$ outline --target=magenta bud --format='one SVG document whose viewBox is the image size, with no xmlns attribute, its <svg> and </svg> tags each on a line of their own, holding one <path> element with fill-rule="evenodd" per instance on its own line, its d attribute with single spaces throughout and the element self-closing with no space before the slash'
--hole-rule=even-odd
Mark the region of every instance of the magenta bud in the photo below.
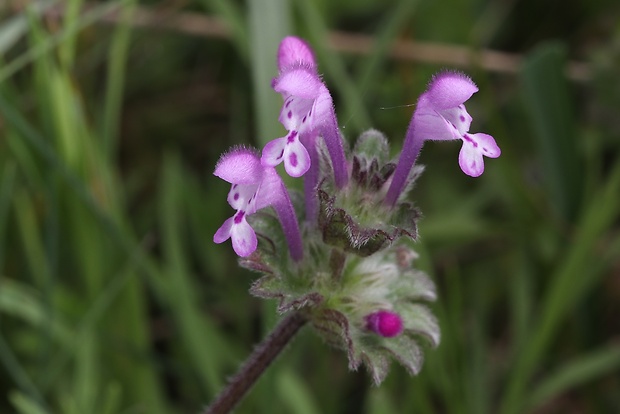
<svg viewBox="0 0 620 414">
<path fill-rule="evenodd" d="M 395 337 L 402 333 L 403 329 L 403 322 L 401 318 L 397 313 L 382 310 L 373 313 L 365 317 L 367 329 L 383 337 Z"/>
</svg>

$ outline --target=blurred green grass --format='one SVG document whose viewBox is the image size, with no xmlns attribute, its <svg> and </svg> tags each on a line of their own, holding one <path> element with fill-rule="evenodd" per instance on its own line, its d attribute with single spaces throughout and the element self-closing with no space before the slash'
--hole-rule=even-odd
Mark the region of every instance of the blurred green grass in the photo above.
<svg viewBox="0 0 620 414">
<path fill-rule="evenodd" d="M 211 236 L 231 211 L 226 203 L 227 185 L 210 175 L 220 153 L 235 144 L 261 145 L 284 132 L 276 120 L 281 97 L 269 90 L 278 39 L 290 32 L 307 38 L 315 48 L 322 73 L 335 98 L 340 124 L 349 141 L 370 125 L 390 135 L 396 155 L 416 99 L 432 73 L 448 65 L 440 58 L 409 61 L 389 54 L 391 43 L 414 40 L 471 51 L 466 70 L 481 87 L 467 107 L 474 117 L 473 130 L 493 133 L 503 151 L 501 158 L 487 161 L 485 175 L 473 181 L 458 170 L 456 145 L 427 144 L 420 160 L 428 166 L 414 197 L 423 212 L 419 263 L 438 283 L 439 299 L 434 306 L 442 327 L 442 344 L 429 353 L 421 375 L 412 379 L 396 365 L 383 386 L 373 389 L 365 372 L 347 373 L 345 356 L 305 330 L 252 391 L 237 412 L 294 413 L 425 413 L 616 412 L 620 410 L 620 259 L 620 126 L 617 115 L 620 109 L 620 7 L 611 0 L 557 2 L 456 0 L 446 2 L 396 0 L 390 1 L 258 0 L 245 3 L 220 0 L 122 1 L 117 2 L 49 1 L 9 1 L 0 8 L 0 413 L 194 413 L 209 401 L 276 319 L 273 307 L 246 294 L 254 275 L 239 269 L 230 245 L 213 245 Z M 493 71 L 481 57 L 487 48 L 518 54 L 524 61 L 507 71 Z M 345 32 L 376 40 L 361 52 L 341 52 L 333 34 Z M 574 60 L 588 65 L 587 79 L 566 79 L 564 70 Z M 190 20 L 187 16 L 220 20 Z"/>
</svg>

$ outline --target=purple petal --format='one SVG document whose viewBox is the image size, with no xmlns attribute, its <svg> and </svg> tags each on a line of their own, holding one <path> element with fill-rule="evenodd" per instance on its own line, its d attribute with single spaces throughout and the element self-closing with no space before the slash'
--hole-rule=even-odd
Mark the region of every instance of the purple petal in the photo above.
<svg viewBox="0 0 620 414">
<path fill-rule="evenodd" d="M 222 225 L 216 232 L 212 240 L 217 244 L 223 243 L 231 237 L 231 231 L 234 221 L 234 217 L 231 217 L 225 221 Z"/>
<path fill-rule="evenodd" d="M 334 178 L 336 185 L 339 189 L 343 188 L 347 185 L 349 178 L 349 170 L 344 149 L 342 137 L 339 130 L 337 120 L 333 106 L 329 106 L 325 105 L 324 111 L 325 115 L 321 115 L 321 120 L 319 123 L 318 115 L 316 121 L 319 134 L 322 135 L 330 157 L 332 165 Z M 323 110 L 317 109 L 317 113 L 321 113 Z M 331 103 L 331 97 L 329 102 Z"/>
<path fill-rule="evenodd" d="M 265 169 L 264 178 L 258 191 L 256 203 L 256 208 L 259 209 L 271 205 L 277 213 L 279 219 L 286 238 L 291 256 L 296 261 L 303 259 L 303 244 L 296 215 L 286 188 L 275 168 L 269 167 Z"/>
<path fill-rule="evenodd" d="M 263 179 L 257 192 L 255 209 L 259 210 L 265 207 L 276 204 L 284 195 L 283 193 L 286 189 L 276 169 L 272 167 L 266 167 L 264 172 Z"/>
<path fill-rule="evenodd" d="M 316 71 L 316 62 L 312 50 L 306 42 L 298 37 L 288 36 L 283 39 L 279 45 L 277 57 L 278 63 L 278 67 L 280 71 L 290 66 L 297 65 L 306 65 Z"/>
<path fill-rule="evenodd" d="M 311 160 L 310 168 L 304 175 L 305 212 L 307 221 L 311 223 L 315 223 L 318 217 L 318 199 L 316 196 L 316 190 L 319 180 L 319 164 L 317 148 L 317 144 L 318 132 L 312 132 L 301 136 L 300 140 L 307 150 L 310 156 Z"/>
<path fill-rule="evenodd" d="M 287 146 L 285 150 L 284 161 L 285 171 L 292 177 L 301 177 L 310 167 L 310 155 L 302 143 L 296 138 L 291 142 L 287 143 Z"/>
<path fill-rule="evenodd" d="M 242 184 L 233 184 L 227 198 L 229 205 L 236 210 L 244 210 L 251 214 L 255 211 L 252 207 L 253 203 L 253 200 L 258 188 L 258 184 L 240 185 Z"/>
<path fill-rule="evenodd" d="M 337 126 L 338 124 L 335 115 L 334 107 L 332 98 L 328 89 L 323 84 L 320 89 L 319 93 L 314 102 L 312 109 L 312 115 L 314 118 L 314 124 L 322 124 L 326 123 Z"/>
<path fill-rule="evenodd" d="M 459 165 L 463 172 L 468 175 L 474 177 L 478 177 L 483 173 L 484 169 L 483 157 L 482 154 L 476 146 L 476 143 L 472 140 L 467 139 L 466 135 L 463 140 L 463 144 L 459 154 Z"/>
<path fill-rule="evenodd" d="M 440 115 L 442 116 L 456 128 L 460 135 L 464 134 L 469 130 L 472 120 L 472 118 L 467 111 L 464 104 L 459 106 L 439 111 Z"/>
<path fill-rule="evenodd" d="M 279 194 L 278 200 L 273 200 L 273 207 L 276 212 L 286 238 L 291 257 L 296 261 L 302 260 L 303 256 L 303 243 L 296 214 L 287 190 L 282 181 L 278 176 L 279 182 L 279 190 L 274 189 L 273 194 Z M 274 169 L 273 174 L 277 175 Z"/>
<path fill-rule="evenodd" d="M 238 147 L 222 155 L 216 165 L 214 175 L 232 184 L 254 184 L 259 182 L 262 174 L 262 167 L 258 155 L 255 151 L 242 147 Z"/>
<path fill-rule="evenodd" d="M 233 249 L 238 256 L 243 257 L 247 257 L 257 249 L 257 238 L 255 232 L 246 220 L 244 216 L 239 223 L 234 223 L 231 230 L 231 237 Z"/>
<path fill-rule="evenodd" d="M 287 137 L 281 137 L 273 140 L 266 144 L 262 152 L 262 156 L 260 161 L 263 167 L 274 167 L 279 164 L 283 161 L 285 146 L 286 148 Z"/>
<path fill-rule="evenodd" d="M 286 70 L 278 77 L 274 83 L 273 87 L 275 91 L 289 97 L 287 96 L 293 95 L 301 98 L 314 100 L 319 94 L 323 85 L 318 75 L 306 68 L 300 67 L 302 68 L 297 68 Z"/>
<path fill-rule="evenodd" d="M 469 99 L 474 93 L 478 91 L 477 87 L 470 78 L 463 74 L 458 72 L 443 72 L 434 76 L 429 85 L 427 92 L 429 101 L 435 109 L 440 110 L 457 107 Z"/>
<path fill-rule="evenodd" d="M 284 102 L 280 115 L 279 120 L 287 130 L 292 131 L 294 130 L 300 132 L 300 133 L 310 128 L 313 122 L 314 114 L 312 110 L 314 102 L 314 99 L 306 99 L 291 95 Z"/>
<path fill-rule="evenodd" d="M 460 136 L 454 127 L 436 111 L 432 107 L 428 102 L 426 94 L 420 97 L 412 119 L 413 127 L 413 133 L 416 140 L 451 140 L 460 138 Z"/>
<path fill-rule="evenodd" d="M 475 142 L 479 151 L 485 156 L 492 158 L 496 158 L 501 155 L 501 151 L 495 141 L 493 137 L 487 134 L 483 133 L 478 133 L 474 134 L 467 134 L 467 137 Z"/>
</svg>

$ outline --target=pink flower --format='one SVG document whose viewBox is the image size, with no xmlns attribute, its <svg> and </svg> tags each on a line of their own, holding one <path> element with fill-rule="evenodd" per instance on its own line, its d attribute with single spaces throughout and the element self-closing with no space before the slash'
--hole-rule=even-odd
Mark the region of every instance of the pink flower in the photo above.
<svg viewBox="0 0 620 414">
<path fill-rule="evenodd" d="M 480 176 L 484 170 L 483 157 L 496 158 L 502 153 L 492 136 L 482 133 L 468 134 L 472 118 L 466 110 L 464 104 L 478 89 L 471 79 L 463 74 L 454 72 L 444 72 L 435 76 L 431 81 L 427 90 L 419 99 L 414 116 L 414 134 L 418 135 L 417 139 L 428 140 L 449 140 L 460 139 L 464 142 L 459 155 L 459 164 L 464 173 L 473 177 Z"/>
<path fill-rule="evenodd" d="M 408 175 L 423 145 L 426 140 L 453 140 L 460 139 L 463 143 L 459 156 L 459 165 L 464 173 L 473 177 L 480 176 L 484 170 L 483 156 L 496 159 L 502 153 L 492 136 L 482 133 L 468 133 L 472 119 L 467 111 L 464 104 L 478 89 L 471 79 L 465 75 L 457 72 L 443 72 L 433 77 L 426 91 L 420 96 L 407 132 L 401 156 L 386 198 L 387 204 L 394 205 L 398 197 L 406 186 Z"/>
<path fill-rule="evenodd" d="M 287 37 L 281 42 L 278 54 L 278 65 L 281 73 L 272 83 L 274 90 L 282 95 L 284 102 L 280 114 L 279 120 L 289 132 L 284 137 L 278 138 L 268 143 L 263 150 L 262 165 L 274 167 L 283 161 L 287 173 L 293 177 L 301 177 L 311 168 L 311 155 L 303 142 L 314 142 L 313 136 L 321 135 L 324 139 L 331 158 L 335 181 L 339 187 L 343 187 L 348 181 L 346 161 L 330 93 L 318 75 L 312 51 L 303 40 L 293 37 Z"/>
<path fill-rule="evenodd" d="M 234 215 L 225 221 L 215 234 L 213 239 L 215 243 L 222 243 L 230 238 L 236 254 L 242 257 L 247 257 L 257 249 L 257 238 L 253 229 L 247 221 L 248 216 L 265 207 L 272 206 L 275 210 L 282 225 L 284 233 L 287 238 L 291 255 L 296 260 L 301 260 L 303 253 L 302 243 L 296 216 L 288 193 L 284 184 L 274 168 L 262 166 L 258 155 L 255 151 L 242 147 L 238 147 L 222 155 L 216 166 L 213 174 L 232 184 L 227 200 L 230 205 L 237 211 Z"/>
</svg>

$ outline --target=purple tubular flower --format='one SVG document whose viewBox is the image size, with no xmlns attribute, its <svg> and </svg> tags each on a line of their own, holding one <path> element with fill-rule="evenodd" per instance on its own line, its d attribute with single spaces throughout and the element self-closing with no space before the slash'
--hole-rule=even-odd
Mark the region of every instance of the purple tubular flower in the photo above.
<svg viewBox="0 0 620 414">
<path fill-rule="evenodd" d="M 374 312 L 365 317 L 366 324 L 366 328 L 374 333 L 383 337 L 394 337 L 400 335 L 403 330 L 403 322 L 401 317 L 395 312 L 380 310 L 381 311 Z"/>
<path fill-rule="evenodd" d="M 310 151 L 304 145 L 301 138 L 308 134 L 321 135 L 324 139 L 331 158 L 336 184 L 340 189 L 348 183 L 347 165 L 331 96 L 327 88 L 318 76 L 312 51 L 303 40 L 293 37 L 287 37 L 282 41 L 278 53 L 278 65 L 281 73 L 272 83 L 274 90 L 283 96 L 284 102 L 279 119 L 288 131 L 287 135 L 269 142 L 263 150 L 262 165 L 273 167 L 284 161 L 285 169 L 290 176 L 299 177 L 305 174 L 312 166 Z"/>
<path fill-rule="evenodd" d="M 473 177 L 480 176 L 484 170 L 483 157 L 498 158 L 502 152 L 491 135 L 480 133 L 468 133 L 472 118 L 467 112 L 464 104 L 478 89 L 471 79 L 462 73 L 454 72 L 443 72 L 434 76 L 427 89 L 420 97 L 408 128 L 402 152 L 389 189 L 386 198 L 386 203 L 393 206 L 406 185 L 408 175 L 423 145 L 425 140 L 451 140 L 460 139 L 464 142 L 459 155 L 459 165 L 464 173 Z"/>
<path fill-rule="evenodd" d="M 263 166 L 257 153 L 247 148 L 240 147 L 222 155 L 215 168 L 214 175 L 232 184 L 227 201 L 237 212 L 220 227 L 215 234 L 213 239 L 215 243 L 222 243 L 230 238 L 236 254 L 242 257 L 247 257 L 257 249 L 257 238 L 254 231 L 247 221 L 246 217 L 267 206 L 272 206 L 277 214 L 288 242 L 290 252 L 293 259 L 297 261 L 301 260 L 303 256 L 302 242 L 296 216 L 289 195 L 283 182 L 273 167 L 267 167 Z"/>
</svg>

